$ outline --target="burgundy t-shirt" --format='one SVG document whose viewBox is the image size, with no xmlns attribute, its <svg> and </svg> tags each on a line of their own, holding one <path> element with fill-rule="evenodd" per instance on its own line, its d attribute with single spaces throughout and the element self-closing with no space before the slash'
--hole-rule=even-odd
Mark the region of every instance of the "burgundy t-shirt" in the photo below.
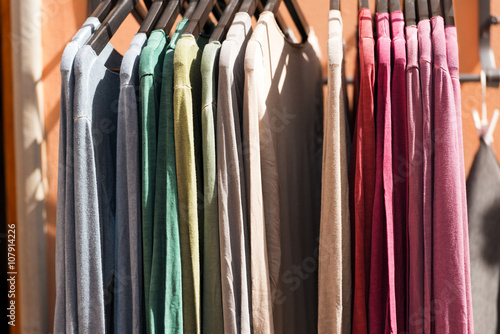
<svg viewBox="0 0 500 334">
<path fill-rule="evenodd" d="M 372 242 L 369 302 L 369 333 L 397 333 L 395 286 L 394 245 L 393 192 L 392 145 L 391 92 L 391 43 L 389 19 L 389 13 L 377 13 L 376 17 L 377 29 L 377 57 L 378 61 L 377 80 L 376 135 L 376 177 L 372 227 Z"/>
<path fill-rule="evenodd" d="M 351 216 L 353 223 L 354 236 L 353 240 L 354 256 L 354 290 L 353 313 L 353 333 L 367 333 L 367 309 L 370 267 L 371 233 L 371 227 L 373 207 L 375 176 L 375 134 L 374 111 L 374 89 L 375 75 L 374 42 L 370 9 L 364 8 L 359 11 L 359 41 L 360 75 L 359 100 L 355 128 L 353 147 L 350 170 Z"/>
<path fill-rule="evenodd" d="M 402 11 L 395 11 L 390 14 L 392 33 L 392 43 L 393 65 L 391 98 L 392 120 L 392 154 L 394 190 L 394 243 L 395 265 L 395 279 L 398 333 L 406 329 L 406 306 L 407 272 L 406 268 L 407 258 L 407 207 L 408 185 L 408 136 L 407 121 L 406 98 L 406 43 L 404 33 L 405 22 Z"/>
</svg>

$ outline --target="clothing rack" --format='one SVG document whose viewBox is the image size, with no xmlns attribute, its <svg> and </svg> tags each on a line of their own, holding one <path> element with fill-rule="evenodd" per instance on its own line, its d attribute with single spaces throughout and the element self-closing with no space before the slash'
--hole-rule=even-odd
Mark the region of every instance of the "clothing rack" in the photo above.
<svg viewBox="0 0 500 334">
<path fill-rule="evenodd" d="M 491 15 L 490 10 L 491 5 L 489 0 L 479 0 L 479 55 L 482 67 L 486 74 L 486 82 L 488 87 L 499 87 L 500 83 L 500 69 L 497 68 L 495 62 L 495 56 L 491 48 L 490 41 L 490 26 L 500 23 L 500 19 L 496 16 Z M 481 80 L 477 79 L 476 82 Z M 476 76 L 479 78 L 479 75 Z"/>
</svg>

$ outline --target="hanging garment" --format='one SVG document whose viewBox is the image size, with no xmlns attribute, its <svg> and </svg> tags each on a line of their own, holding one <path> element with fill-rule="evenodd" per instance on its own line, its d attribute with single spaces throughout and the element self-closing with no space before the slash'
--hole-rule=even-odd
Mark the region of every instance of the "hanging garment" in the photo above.
<svg viewBox="0 0 500 334">
<path fill-rule="evenodd" d="M 389 17 L 389 13 L 376 13 L 377 31 L 377 46 L 376 50 L 378 62 L 377 71 L 376 141 L 376 171 L 375 194 L 373 212 L 371 250 L 370 283 L 368 313 L 368 332 L 373 333 L 398 333 L 397 324 L 395 285 L 394 240 L 394 221 L 393 214 L 394 197 L 393 189 L 392 134 L 391 99 L 391 43 Z"/>
<path fill-rule="evenodd" d="M 229 29 L 220 51 L 217 108 L 217 126 L 216 130 L 217 144 L 217 172 L 220 246 L 223 319 L 224 318 L 224 333 L 234 333 L 251 334 L 250 266 L 250 260 L 249 235 L 245 178 L 244 174 L 241 124 L 243 109 L 244 81 L 244 56 L 247 44 L 252 32 L 252 24 L 251 17 L 246 13 L 236 13 L 233 23 Z"/>
<path fill-rule="evenodd" d="M 406 97 L 406 82 L 405 75 L 407 58 L 404 31 L 405 23 L 402 11 L 395 11 L 390 14 L 392 33 L 392 53 L 394 58 L 393 67 L 391 93 L 392 125 L 393 136 L 392 141 L 392 153 L 394 192 L 394 213 L 394 261 L 397 322 L 399 332 L 407 330 L 406 322 L 407 316 L 407 266 L 407 216 L 408 176 L 408 139 Z"/>
<path fill-rule="evenodd" d="M 423 155 L 424 151 L 423 140 L 422 96 L 421 91 L 418 55 L 417 26 L 406 26 L 407 55 L 406 80 L 406 87 L 408 143 L 408 218 L 407 226 L 408 232 L 408 262 L 406 267 L 408 271 L 408 333 L 423 333 L 424 325 L 423 313 L 424 307 L 424 251 L 423 228 L 423 202 L 422 198 L 423 188 Z"/>
<path fill-rule="evenodd" d="M 455 26 L 446 26 L 445 29 L 447 56 L 447 62 L 453 87 L 455 105 L 457 122 L 457 133 L 458 155 L 460 170 L 459 178 L 461 187 L 463 226 L 464 232 L 464 258 L 467 304 L 468 331 L 473 334 L 474 328 L 471 291 L 470 264 L 469 239 L 468 232 L 467 205 L 466 197 L 465 170 L 462 126 L 461 95 L 459 72 L 458 46 L 457 31 Z"/>
<path fill-rule="evenodd" d="M 148 333 L 154 333 L 156 327 L 162 328 L 164 321 L 164 284 L 165 280 L 164 267 L 166 254 L 161 242 L 164 238 L 164 224 L 155 224 L 155 213 L 154 209 L 155 199 L 157 151 L 158 117 L 161 89 L 162 68 L 167 40 L 164 30 L 155 30 L 151 34 L 140 58 L 139 70 L 140 76 L 140 84 L 142 152 L 142 211 L 144 284 L 146 324 Z"/>
<path fill-rule="evenodd" d="M 307 42 L 295 45 L 285 39 L 271 12 L 264 12 L 260 17 L 255 30 L 248 44 L 245 56 L 245 72 L 244 133 L 246 168 L 250 196 L 249 201 L 251 238 L 253 330 L 259 333 L 313 333 L 317 331 L 317 250 L 319 237 L 323 114 L 322 77 L 316 36 L 311 29 Z"/>
<path fill-rule="evenodd" d="M 371 229 L 375 186 L 375 150 L 374 90 L 375 80 L 374 44 L 371 14 L 370 9 L 364 8 L 359 11 L 359 47 L 360 69 L 360 91 L 353 139 L 353 152 L 351 156 L 350 167 L 351 174 L 350 178 L 351 200 L 351 218 L 354 228 L 354 280 L 353 333 L 367 333 L 367 314 L 368 294 L 370 282 L 370 260 L 372 228 Z"/>
<path fill-rule="evenodd" d="M 108 69 L 119 69 L 122 58 L 113 48 L 109 42 L 98 56 L 89 45 L 83 46 L 78 53 L 75 62 L 74 135 L 75 197 L 75 245 L 77 245 L 77 272 L 78 320 L 79 332 L 98 333 L 111 332 L 113 323 L 113 296 L 115 269 L 115 243 L 116 167 L 116 146 L 117 112 L 120 84 L 119 74 Z"/>
<path fill-rule="evenodd" d="M 318 333 L 351 333 L 352 297 L 351 256 L 351 244 L 349 208 L 349 191 L 347 169 L 347 119 L 345 110 L 344 89 L 342 78 L 343 54 L 342 27 L 342 20 L 340 11 L 332 9 L 329 13 L 328 68 L 328 88 L 327 109 L 324 122 L 323 156 L 320 241 L 319 251 L 318 316 Z"/>
<path fill-rule="evenodd" d="M 433 219 L 432 215 L 433 201 L 433 176 L 434 157 L 433 155 L 434 145 L 434 84 L 432 79 L 433 73 L 433 48 L 431 36 L 431 29 L 430 20 L 421 20 L 418 24 L 418 39 L 421 91 L 422 101 L 423 137 L 423 227 L 424 249 L 424 261 L 423 265 L 424 271 L 424 307 L 421 311 L 424 319 L 423 324 L 424 333 L 431 333 L 431 319 L 434 317 L 431 315 L 432 271 L 432 229 Z"/>
<path fill-rule="evenodd" d="M 158 120 L 158 137 L 155 202 L 155 226 L 166 229 L 160 234 L 165 237 L 161 242 L 164 248 L 165 260 L 165 279 L 162 283 L 164 287 L 164 301 L 160 301 L 164 306 L 164 322 L 158 330 L 162 330 L 166 333 L 183 333 L 182 294 L 182 277 L 180 232 L 178 212 L 177 177 L 176 165 L 174 123 L 173 97 L 174 87 L 174 66 L 173 62 L 176 43 L 180 38 L 189 20 L 183 19 L 178 23 L 170 41 L 166 48 L 163 63 L 161 91 Z"/>
<path fill-rule="evenodd" d="M 120 69 L 120 91 L 118 104 L 117 147 L 116 167 L 118 172 L 116 176 L 116 219 L 115 242 L 116 249 L 115 258 L 116 267 L 114 309 L 114 331 L 121 333 L 139 333 L 143 331 L 145 323 L 144 319 L 143 288 L 141 202 L 141 181 L 140 177 L 141 167 L 139 120 L 139 103 L 137 99 L 137 92 L 139 88 L 139 58 L 147 39 L 146 33 L 139 33 L 134 36 L 129 49 L 124 55 Z"/>
<path fill-rule="evenodd" d="M 480 146 L 473 163 L 467 181 L 467 197 L 470 239 L 470 252 L 472 288 L 472 298 L 474 314 L 475 333 L 498 333 L 500 312 L 499 303 L 500 296 L 499 292 L 500 272 L 500 250 L 498 242 L 500 235 L 500 225 L 498 224 L 500 215 L 500 166 L 491 147 L 481 137 Z"/>
<path fill-rule="evenodd" d="M 82 328 L 77 328 L 79 314 L 77 290 L 77 266 L 76 251 L 78 246 L 75 241 L 75 218 L 75 207 L 74 152 L 73 137 L 74 115 L 73 107 L 75 82 L 74 63 L 78 50 L 87 42 L 100 25 L 99 19 L 90 17 L 67 45 L 63 53 L 60 67 L 61 75 L 61 99 L 59 145 L 58 187 L 57 194 L 56 253 L 56 294 L 54 326 L 54 333 L 77 333 Z"/>
<path fill-rule="evenodd" d="M 432 17 L 432 36 L 434 59 L 434 103 L 436 110 L 434 117 L 435 141 L 435 161 L 433 189 L 433 269 L 432 291 L 434 320 L 432 329 L 437 333 L 470 333 L 469 328 L 467 290 L 471 288 L 467 285 L 465 274 L 467 265 L 465 258 L 464 224 L 462 202 L 460 156 L 457 130 L 458 126 L 457 122 L 453 88 L 447 65 L 446 44 L 444 29 L 444 21 L 442 17 Z"/>
<path fill-rule="evenodd" d="M 201 112 L 202 130 L 203 168 L 204 194 L 203 262 L 202 289 L 202 333 L 224 333 L 222 306 L 220 258 L 217 183 L 216 146 L 215 122 L 217 115 L 217 93 L 219 64 L 220 42 L 214 41 L 206 45 L 203 51 L 201 62 L 202 94 L 202 108 Z"/>
<path fill-rule="evenodd" d="M 184 33 L 177 43 L 174 55 L 174 122 L 176 165 L 178 183 L 179 219 L 181 242 L 182 283 L 183 303 L 183 323 L 184 333 L 201 333 L 201 288 L 200 284 L 201 257 L 199 240 L 203 240 L 203 234 L 199 222 L 203 220 L 203 189 L 201 129 L 201 95 L 202 85 L 200 68 L 202 51 L 208 40 L 208 36 L 201 33 L 197 43 L 193 35 Z"/>
</svg>

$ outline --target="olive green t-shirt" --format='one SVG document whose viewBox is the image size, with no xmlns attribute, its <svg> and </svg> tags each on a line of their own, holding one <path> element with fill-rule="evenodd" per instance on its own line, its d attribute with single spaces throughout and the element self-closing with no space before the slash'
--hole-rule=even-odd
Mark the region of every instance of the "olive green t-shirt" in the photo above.
<svg viewBox="0 0 500 334">
<path fill-rule="evenodd" d="M 202 50 L 209 40 L 206 36 L 201 35 L 197 42 L 192 34 L 183 34 L 181 38 L 177 43 L 174 55 L 174 125 L 177 179 L 181 181 L 177 183 L 178 193 L 179 221 L 181 241 L 182 282 L 184 333 L 201 333 L 201 282 L 200 242 L 203 238 L 203 226 L 199 224 L 199 219 L 203 222 L 203 168 L 201 136 L 201 74 L 200 70 Z"/>
</svg>

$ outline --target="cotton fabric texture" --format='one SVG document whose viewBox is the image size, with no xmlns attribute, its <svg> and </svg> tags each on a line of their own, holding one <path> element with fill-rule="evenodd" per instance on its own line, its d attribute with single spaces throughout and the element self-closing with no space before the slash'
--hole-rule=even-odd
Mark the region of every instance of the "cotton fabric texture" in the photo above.
<svg viewBox="0 0 500 334">
<path fill-rule="evenodd" d="M 161 91 L 158 120 L 158 136 L 155 206 L 155 226 L 159 225 L 161 233 L 158 240 L 161 246 L 158 250 L 166 254 L 165 271 L 165 279 L 162 283 L 164 300 L 160 300 L 164 310 L 164 319 L 158 330 L 163 330 L 167 333 L 181 333 L 183 329 L 182 300 L 182 277 L 180 237 L 178 213 L 177 179 L 175 153 L 175 144 L 173 106 L 173 88 L 174 74 L 173 61 L 176 44 L 182 33 L 188 21 L 184 18 L 178 24 L 171 39 L 166 48 L 162 66 Z"/>
<path fill-rule="evenodd" d="M 434 158 L 433 154 L 434 146 L 434 83 L 432 79 L 433 73 L 433 49 L 430 20 L 422 20 L 418 22 L 418 39 L 421 91 L 422 97 L 423 141 L 423 227 L 424 249 L 424 290 L 423 327 L 424 333 L 431 333 L 431 321 L 432 317 L 431 313 L 432 271 L 432 254 L 433 194 L 433 174 Z"/>
<path fill-rule="evenodd" d="M 407 55 L 406 80 L 407 93 L 406 98 L 408 139 L 408 246 L 408 332 L 413 333 L 423 333 L 424 321 L 423 317 L 424 303 L 424 250 L 423 227 L 423 155 L 424 151 L 423 140 L 423 125 L 422 102 L 418 53 L 417 26 L 407 26 L 406 31 Z"/>
<path fill-rule="evenodd" d="M 120 84 L 119 75 L 107 68 L 120 68 L 121 57 L 113 48 L 111 44 L 107 44 L 98 57 L 89 45 L 83 46 L 78 53 L 75 62 L 74 128 L 75 204 L 75 237 L 77 269 L 78 322 L 78 332 L 110 332 L 113 325 L 113 290 L 115 271 L 115 242 L 116 168 L 116 146 L 117 112 Z"/>
<path fill-rule="evenodd" d="M 118 172 L 116 176 L 116 229 L 115 234 L 116 260 L 116 273 L 115 280 L 117 285 L 114 301 L 114 330 L 121 333 L 139 333 L 143 331 L 145 323 L 144 318 L 142 256 L 141 191 L 141 171 L 139 107 L 137 96 L 139 88 L 139 57 L 147 39 L 146 34 L 139 33 L 134 36 L 129 49 L 125 54 L 122 61 L 120 71 L 120 89 L 118 105 L 117 148 L 116 168 Z"/>
<path fill-rule="evenodd" d="M 499 309 L 498 305 L 500 273 L 499 266 L 499 254 L 498 239 L 500 235 L 500 227 L 498 223 L 498 217 L 500 217 L 500 167 L 491 146 L 487 145 L 482 137 L 479 149 L 474 159 L 467 181 L 467 197 L 470 241 L 470 258 L 472 287 L 472 298 L 474 314 L 474 325 L 476 333 L 497 333 L 499 328 Z"/>
<path fill-rule="evenodd" d="M 318 311 L 318 333 L 351 333 L 352 286 L 351 267 L 351 234 L 349 208 L 349 195 L 347 155 L 347 120 L 345 108 L 344 94 L 345 88 L 342 81 L 343 59 L 342 20 L 340 11 L 332 9 L 329 13 L 328 68 L 328 89 L 327 108 L 324 120 L 322 197 L 319 256 Z"/>
<path fill-rule="evenodd" d="M 462 206 L 462 194 L 460 158 L 457 129 L 458 129 L 457 116 L 452 82 L 448 68 L 444 27 L 444 21 L 442 17 L 431 18 L 434 61 L 434 68 L 433 75 L 435 92 L 434 103 L 437 107 L 434 117 L 435 139 L 435 161 L 433 188 L 433 258 L 433 299 L 440 302 L 439 306 L 435 306 L 433 311 L 440 314 L 434 318 L 433 330 L 438 333 L 471 333 L 472 320 L 469 321 L 469 294 L 467 290 L 471 288 L 467 283 L 466 274 L 468 270 L 468 265 L 465 253 L 468 249 L 464 233 L 464 210 Z"/>
<path fill-rule="evenodd" d="M 466 187 L 465 182 L 465 169 L 463 143 L 462 117 L 461 102 L 461 92 L 459 74 L 458 41 L 457 36 L 457 30 L 455 26 L 446 26 L 445 31 L 447 58 L 448 67 L 452 83 L 456 110 L 457 126 L 458 161 L 460 168 L 459 178 L 461 191 L 462 202 L 462 206 L 464 242 L 464 259 L 466 290 L 467 306 L 468 328 L 469 332 L 474 332 L 474 328 L 472 302 L 471 287 L 470 259 L 467 212 Z"/>
<path fill-rule="evenodd" d="M 392 46 L 393 62 L 391 88 L 391 103 L 393 140 L 392 141 L 392 153 L 394 193 L 394 209 L 393 213 L 394 221 L 394 266 L 397 321 L 398 331 L 407 330 L 407 264 L 408 260 L 407 253 L 407 220 L 408 172 L 408 140 L 406 98 L 407 87 L 405 74 L 407 58 L 404 31 L 405 25 L 403 13 L 399 11 L 395 11 L 390 14 L 392 37 Z"/>
<path fill-rule="evenodd" d="M 378 62 L 377 73 L 376 137 L 376 173 L 375 194 L 373 210 L 371 250 L 371 257 L 368 314 L 369 333 L 398 333 L 396 313 L 394 237 L 394 200 L 392 150 L 391 79 L 391 43 L 389 17 L 389 13 L 376 13 L 377 31 L 377 45 L 376 49 Z"/>
<path fill-rule="evenodd" d="M 181 243 L 182 282 L 183 306 L 183 323 L 184 333 L 199 333 L 201 329 L 201 278 L 200 245 L 199 240 L 203 240 L 203 235 L 200 231 L 199 222 L 203 220 L 203 169 L 201 134 L 201 73 L 200 69 L 202 51 L 208 40 L 205 35 L 201 35 L 197 43 L 193 35 L 184 33 L 177 43 L 174 55 L 174 125 L 176 160 L 177 179 L 183 182 L 178 182 L 179 220 Z"/>
<path fill-rule="evenodd" d="M 364 8 L 359 11 L 359 47 L 360 71 L 359 98 L 353 140 L 353 150 L 350 163 L 350 189 L 353 189 L 350 200 L 351 204 L 351 218 L 354 228 L 354 289 L 353 312 L 353 333 L 367 333 L 367 311 L 369 286 L 372 220 L 375 185 L 375 154 L 376 150 L 375 141 L 374 96 L 375 74 L 374 44 L 371 14 L 370 9 Z"/>
<path fill-rule="evenodd" d="M 246 47 L 252 33 L 252 19 L 247 13 L 237 13 L 223 43 L 220 51 L 218 93 L 217 102 L 217 126 L 216 130 L 217 146 L 218 215 L 219 223 L 222 295 L 222 305 L 225 333 L 236 333 L 251 334 L 251 329 L 250 244 L 245 178 L 243 159 L 242 130 L 243 101 L 245 76 L 244 67 L 244 59 Z"/>
<path fill-rule="evenodd" d="M 207 44 L 204 49 L 201 61 L 202 95 L 202 107 L 201 112 L 203 163 L 204 199 L 203 236 L 203 262 L 202 293 L 202 332 L 207 333 L 223 333 L 224 329 L 222 309 L 222 300 L 221 281 L 219 235 L 217 181 L 215 120 L 217 116 L 217 95 L 219 64 L 220 42 L 215 41 Z"/>
<path fill-rule="evenodd" d="M 56 246 L 56 296 L 54 326 L 54 333 L 76 333 L 79 329 L 75 326 L 78 322 L 77 271 L 75 233 L 75 207 L 74 156 L 73 133 L 74 115 L 73 108 L 75 80 L 74 67 L 74 61 L 79 50 L 90 38 L 100 25 L 98 18 L 88 18 L 66 47 L 63 53 L 60 69 L 61 75 L 61 98 L 59 144 L 58 188 L 57 199 Z"/>
<path fill-rule="evenodd" d="M 164 239 L 164 224 L 156 224 L 155 207 L 157 150 L 158 144 L 158 118 L 161 90 L 161 74 L 167 41 L 167 38 L 163 30 L 156 30 L 151 33 L 146 46 L 141 54 L 139 67 L 140 79 L 142 158 L 142 210 L 144 287 L 147 329 L 148 333 L 154 333 L 156 328 L 162 328 L 164 324 L 164 306 L 165 290 L 164 286 L 165 278 L 164 268 L 166 255 L 161 243 Z"/>
<path fill-rule="evenodd" d="M 323 114 L 322 78 L 317 39 L 312 29 L 309 34 L 308 40 L 301 44 L 293 44 L 284 38 L 271 12 L 263 12 L 260 17 L 245 54 L 245 87 L 243 128 L 244 144 L 249 149 L 245 156 L 245 168 L 249 196 L 252 274 L 252 302 L 253 330 L 257 333 L 313 333 L 317 331 L 317 253 L 320 218 L 320 205 Z M 310 194 L 306 199 L 299 194 Z"/>
</svg>

